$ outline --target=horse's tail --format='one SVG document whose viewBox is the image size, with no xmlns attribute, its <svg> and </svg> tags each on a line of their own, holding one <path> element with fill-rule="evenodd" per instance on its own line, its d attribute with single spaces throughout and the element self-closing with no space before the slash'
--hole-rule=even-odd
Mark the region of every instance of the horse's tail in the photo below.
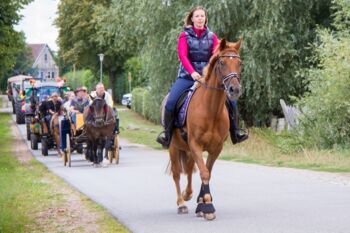
<svg viewBox="0 0 350 233">
<path fill-rule="evenodd" d="M 187 175 L 187 174 L 196 172 L 196 168 L 195 165 L 189 165 L 194 163 L 194 161 L 189 161 L 192 160 L 193 160 L 190 154 L 187 154 L 185 151 L 179 150 L 178 157 L 179 173 L 182 174 L 180 173 Z M 166 173 L 170 175 L 171 173 L 172 175 L 172 168 L 173 164 L 172 163 L 170 159 L 166 169 Z M 192 163 L 189 163 L 190 162 Z"/>
</svg>

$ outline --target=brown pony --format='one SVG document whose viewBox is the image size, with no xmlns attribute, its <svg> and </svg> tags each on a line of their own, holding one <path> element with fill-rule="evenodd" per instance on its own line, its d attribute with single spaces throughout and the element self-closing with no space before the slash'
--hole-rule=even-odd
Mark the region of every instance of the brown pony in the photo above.
<svg viewBox="0 0 350 233">
<path fill-rule="evenodd" d="M 215 218 L 215 209 L 212 203 L 212 197 L 210 193 L 209 184 L 212 169 L 215 162 L 222 150 L 223 145 L 229 134 L 229 123 L 228 112 L 225 105 L 226 99 L 234 100 L 239 98 L 241 92 L 240 79 L 240 71 L 241 61 L 239 55 L 239 50 L 242 39 L 235 43 L 228 42 L 223 38 L 215 51 L 209 63 L 204 70 L 204 77 L 198 81 L 198 87 L 189 105 L 186 121 L 186 126 L 182 129 L 187 133 L 188 137 L 187 142 L 182 138 L 180 129 L 175 129 L 173 135 L 169 148 L 170 158 L 170 167 L 176 187 L 177 195 L 178 214 L 188 213 L 188 209 L 184 202 L 192 199 L 192 174 L 195 170 L 195 163 L 200 172 L 202 183 L 199 195 L 197 199 L 198 205 L 196 211 L 197 216 L 210 220 Z M 186 189 L 182 193 L 180 187 L 180 173 L 186 173 L 188 183 Z M 205 164 L 202 153 L 208 151 L 208 157 Z"/>
<path fill-rule="evenodd" d="M 115 117 L 113 113 L 113 109 L 107 105 L 104 99 L 99 98 L 95 98 L 90 106 L 85 107 L 83 115 L 87 139 L 87 156 L 89 160 L 93 162 L 96 167 L 103 159 L 103 149 L 107 150 L 109 148 L 111 140 L 113 136 L 116 123 Z"/>
</svg>

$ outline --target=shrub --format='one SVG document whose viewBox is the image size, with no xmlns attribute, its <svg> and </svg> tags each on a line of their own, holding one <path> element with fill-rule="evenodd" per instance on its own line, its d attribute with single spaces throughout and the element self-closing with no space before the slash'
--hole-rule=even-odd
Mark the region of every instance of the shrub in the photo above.
<svg viewBox="0 0 350 233">
<path fill-rule="evenodd" d="M 328 30 L 318 30 L 319 40 L 319 44 L 315 44 L 315 54 L 312 60 L 320 62 L 318 66 L 308 69 L 306 73 L 309 91 L 303 98 L 299 100 L 299 105 L 304 111 L 304 115 L 301 119 L 299 129 L 303 136 L 305 144 L 309 146 L 315 146 L 321 148 L 344 147 L 349 147 L 350 143 L 350 93 L 349 89 L 350 85 L 350 36 L 346 30 L 335 33 Z M 335 21 L 335 28 L 341 28 L 337 23 L 343 23 Z M 338 17 L 342 13 L 342 9 L 337 13 Z M 350 4 L 349 2 L 347 7 L 349 8 Z"/>
</svg>

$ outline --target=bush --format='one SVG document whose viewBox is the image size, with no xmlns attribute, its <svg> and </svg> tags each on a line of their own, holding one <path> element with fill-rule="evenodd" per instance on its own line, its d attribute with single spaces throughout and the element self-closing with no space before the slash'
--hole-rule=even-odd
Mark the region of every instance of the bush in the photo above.
<svg viewBox="0 0 350 233">
<path fill-rule="evenodd" d="M 319 66 L 308 69 L 306 73 L 308 83 L 309 93 L 299 100 L 299 105 L 304 111 L 304 115 L 301 119 L 300 124 L 300 131 L 302 134 L 306 145 L 311 146 L 315 146 L 321 148 L 346 147 L 350 147 L 350 93 L 349 89 L 350 85 L 350 36 L 346 28 L 341 26 L 348 23 L 341 15 L 348 15 L 346 8 L 350 8 L 350 3 L 345 4 L 345 1 L 338 1 L 347 7 L 338 4 L 338 11 L 335 15 L 337 16 L 334 25 L 340 31 L 336 32 L 332 32 L 328 30 L 318 30 L 320 44 L 315 44 L 315 54 L 312 60 L 318 62 Z"/>
<path fill-rule="evenodd" d="M 160 111 L 158 106 L 157 108 L 157 101 L 154 100 L 155 97 L 151 93 L 148 89 L 142 88 L 135 88 L 132 92 L 132 110 L 133 110 L 143 116 L 147 119 L 152 121 L 156 123 L 160 122 Z"/>
<path fill-rule="evenodd" d="M 146 91 L 146 89 L 142 88 L 135 88 L 132 92 L 132 110 L 133 110 L 138 113 L 142 115 L 145 115 L 143 114 L 144 104 L 144 94 Z"/>
</svg>

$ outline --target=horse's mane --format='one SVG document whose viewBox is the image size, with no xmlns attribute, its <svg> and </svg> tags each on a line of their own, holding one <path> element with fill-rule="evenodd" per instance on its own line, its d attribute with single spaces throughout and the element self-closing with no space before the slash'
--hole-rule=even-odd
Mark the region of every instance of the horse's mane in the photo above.
<svg viewBox="0 0 350 233">
<path fill-rule="evenodd" d="M 216 65 L 217 61 L 219 58 L 219 56 L 225 53 L 230 51 L 236 54 L 240 54 L 239 53 L 235 47 L 236 43 L 226 42 L 226 45 L 224 49 L 220 50 L 220 44 L 218 44 L 214 50 L 213 54 L 208 64 L 204 69 L 203 74 L 204 80 L 207 82 L 209 79 Z"/>
</svg>

